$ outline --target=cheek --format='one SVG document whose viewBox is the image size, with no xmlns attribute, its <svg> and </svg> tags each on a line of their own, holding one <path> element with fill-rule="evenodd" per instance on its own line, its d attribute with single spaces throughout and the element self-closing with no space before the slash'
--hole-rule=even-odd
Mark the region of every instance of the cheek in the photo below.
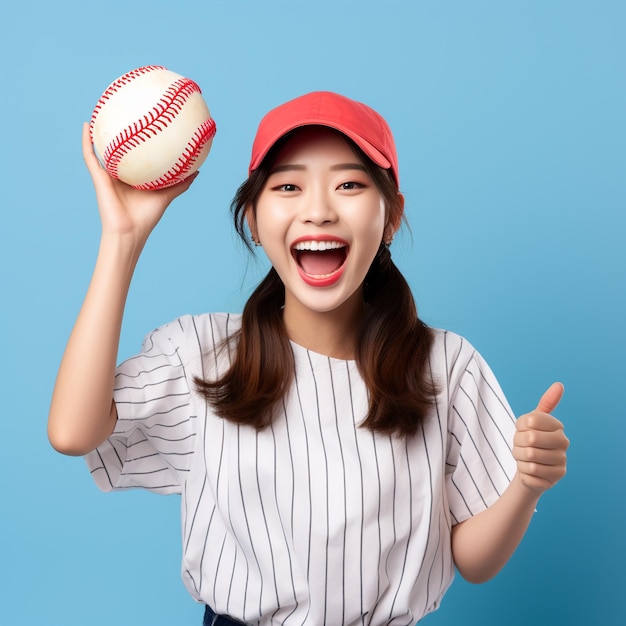
<svg viewBox="0 0 626 626">
<path fill-rule="evenodd" d="M 263 195 L 257 203 L 256 216 L 258 226 L 265 229 L 272 228 L 277 224 L 283 224 L 289 217 L 293 210 L 290 205 L 279 198 L 263 198 Z"/>
<path fill-rule="evenodd" d="M 377 246 L 382 239 L 386 222 L 386 210 L 383 201 L 373 205 L 367 210 L 362 210 L 355 213 L 354 218 L 355 232 L 368 241 L 375 241 Z"/>
<path fill-rule="evenodd" d="M 255 222 L 257 230 L 262 241 L 270 236 L 275 236 L 281 227 L 282 219 L 279 212 L 272 203 L 266 201 L 257 203 L 257 206 L 255 216 Z"/>
</svg>

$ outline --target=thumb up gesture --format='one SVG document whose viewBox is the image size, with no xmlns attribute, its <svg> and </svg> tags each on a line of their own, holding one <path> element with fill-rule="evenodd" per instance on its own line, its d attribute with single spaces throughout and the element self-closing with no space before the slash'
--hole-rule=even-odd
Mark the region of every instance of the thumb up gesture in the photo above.
<svg viewBox="0 0 626 626">
<path fill-rule="evenodd" d="M 561 400 L 564 390 L 562 383 L 553 383 L 541 398 L 535 410 L 520 417 L 516 424 L 516 432 L 513 442 L 513 455 L 517 462 L 517 471 L 523 485 L 537 496 L 556 484 L 566 474 L 566 451 L 570 443 L 564 432 L 564 425 L 551 414 Z"/>
</svg>

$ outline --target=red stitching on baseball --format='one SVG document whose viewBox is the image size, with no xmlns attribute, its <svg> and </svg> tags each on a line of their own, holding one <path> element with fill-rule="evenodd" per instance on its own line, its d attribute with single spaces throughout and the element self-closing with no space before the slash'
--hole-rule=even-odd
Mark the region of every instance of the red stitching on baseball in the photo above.
<svg viewBox="0 0 626 626">
<path fill-rule="evenodd" d="M 171 186 L 185 179 L 208 141 L 212 139 L 216 132 L 216 126 L 214 120 L 209 118 L 196 130 L 192 138 L 175 164 L 167 172 L 157 179 L 138 185 L 134 185 L 135 189 L 148 190 L 153 190 L 165 187 Z"/>
<path fill-rule="evenodd" d="M 98 101 L 94 109 L 90 122 L 90 134 L 96 118 L 102 108 L 111 97 L 120 90 L 121 87 L 131 82 L 140 76 L 158 70 L 163 70 L 167 71 L 165 67 L 156 65 L 151 65 L 138 68 L 126 73 L 115 81 L 107 88 Z"/>
<path fill-rule="evenodd" d="M 201 92 L 199 86 L 189 78 L 180 78 L 170 85 L 153 109 L 140 119 L 133 123 L 115 137 L 106 148 L 102 158 L 106 168 L 113 177 L 118 178 L 118 168 L 122 159 L 131 149 L 148 140 L 151 136 L 155 136 L 167 127 L 181 111 L 185 103 L 192 94 Z M 156 69 L 163 69 L 156 66 L 149 66 L 149 70 Z M 137 72 L 129 80 L 135 79 L 140 72 Z M 122 78 L 115 82 L 121 84 Z M 134 72 L 129 72 L 126 76 L 130 76 Z"/>
</svg>

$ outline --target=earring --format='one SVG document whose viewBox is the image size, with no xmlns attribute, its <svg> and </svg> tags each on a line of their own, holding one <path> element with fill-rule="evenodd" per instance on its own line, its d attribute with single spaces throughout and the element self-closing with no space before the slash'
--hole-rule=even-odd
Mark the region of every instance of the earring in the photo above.
<svg viewBox="0 0 626 626">
<path fill-rule="evenodd" d="M 388 248 L 391 244 L 393 241 L 394 236 L 394 232 L 390 227 L 386 226 L 383 233 L 383 238 L 382 243 Z"/>
<path fill-rule="evenodd" d="M 256 240 L 254 236 L 255 235 L 251 235 L 251 240 L 255 246 L 260 246 L 262 245 L 261 242 Z"/>
</svg>

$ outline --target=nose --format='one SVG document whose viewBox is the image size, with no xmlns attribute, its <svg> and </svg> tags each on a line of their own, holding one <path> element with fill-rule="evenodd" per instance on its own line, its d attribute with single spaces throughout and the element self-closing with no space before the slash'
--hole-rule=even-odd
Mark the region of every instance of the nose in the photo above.
<svg viewBox="0 0 626 626">
<path fill-rule="evenodd" d="M 319 225 L 334 223 L 337 219 L 337 215 L 332 198 L 321 189 L 311 189 L 303 199 L 301 214 L 301 218 L 304 223 Z"/>
</svg>

